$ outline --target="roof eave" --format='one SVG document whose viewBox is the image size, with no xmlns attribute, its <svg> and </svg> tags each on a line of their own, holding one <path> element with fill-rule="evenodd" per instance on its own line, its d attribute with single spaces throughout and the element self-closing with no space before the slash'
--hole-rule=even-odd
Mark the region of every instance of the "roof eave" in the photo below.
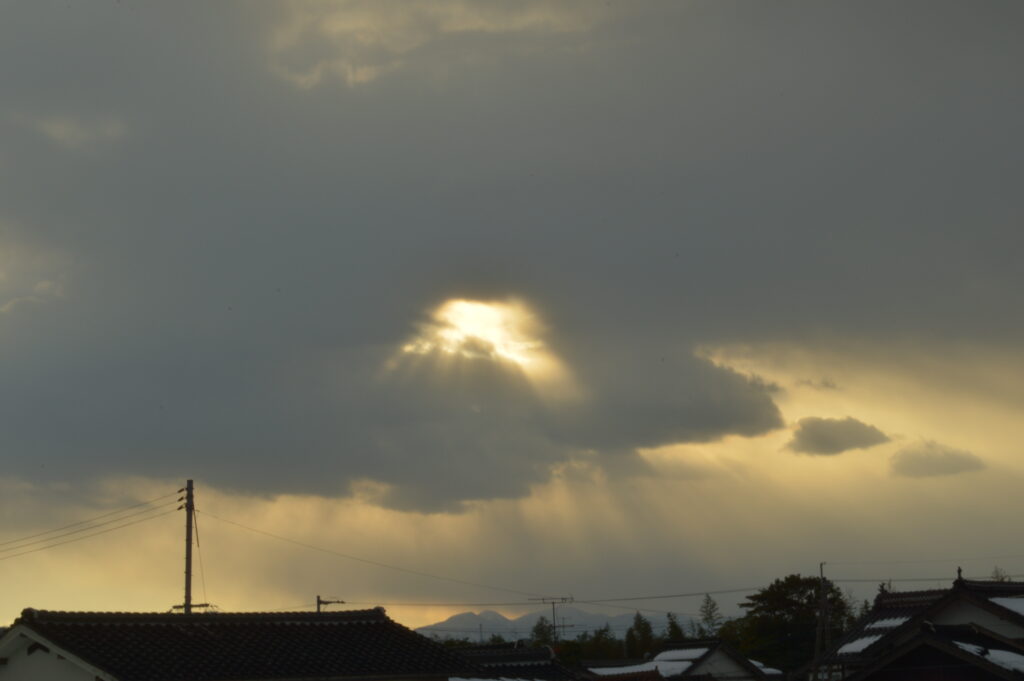
<svg viewBox="0 0 1024 681">
<path fill-rule="evenodd" d="M 75 665 L 80 667 L 100 681 L 121 681 L 118 677 L 86 660 L 33 629 L 25 623 L 18 621 L 0 638 L 0 650 L 21 638 L 25 638 L 48 648 L 51 654 L 56 654 Z"/>
</svg>

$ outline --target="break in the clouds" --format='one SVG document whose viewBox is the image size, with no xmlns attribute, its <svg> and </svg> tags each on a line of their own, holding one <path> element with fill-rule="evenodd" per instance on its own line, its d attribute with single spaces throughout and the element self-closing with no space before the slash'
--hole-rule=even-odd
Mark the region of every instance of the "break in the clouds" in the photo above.
<svg viewBox="0 0 1024 681">
<path fill-rule="evenodd" d="M 876 427 L 851 417 L 840 419 L 813 417 L 807 417 L 799 421 L 791 441 L 787 444 L 788 448 L 796 452 L 815 455 L 835 455 L 851 449 L 861 449 L 870 447 L 889 441 L 889 437 Z"/>
<path fill-rule="evenodd" d="M 981 470 L 986 467 L 984 461 L 973 453 L 936 442 L 925 440 L 900 449 L 891 457 L 891 469 L 893 474 L 898 476 L 916 478 L 955 475 L 961 473 Z"/>
</svg>

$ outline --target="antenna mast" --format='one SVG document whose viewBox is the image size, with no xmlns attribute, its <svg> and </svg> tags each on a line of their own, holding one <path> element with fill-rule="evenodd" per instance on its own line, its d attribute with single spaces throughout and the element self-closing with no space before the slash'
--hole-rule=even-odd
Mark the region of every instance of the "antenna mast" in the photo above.
<svg viewBox="0 0 1024 681">
<path fill-rule="evenodd" d="M 322 606 L 333 604 L 345 604 L 345 600 L 335 600 L 323 599 L 320 595 L 316 595 L 316 612 L 321 614 L 322 610 Z"/>
</svg>

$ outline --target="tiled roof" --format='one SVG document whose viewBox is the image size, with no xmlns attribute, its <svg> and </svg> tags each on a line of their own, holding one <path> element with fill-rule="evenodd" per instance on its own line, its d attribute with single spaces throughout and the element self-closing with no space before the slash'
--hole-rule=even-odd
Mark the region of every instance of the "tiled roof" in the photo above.
<svg viewBox="0 0 1024 681">
<path fill-rule="evenodd" d="M 600 677 L 601 681 L 661 681 L 664 679 L 657 670 L 645 670 L 634 672 L 626 672 L 619 674 L 602 674 Z"/>
<path fill-rule="evenodd" d="M 478 676 L 481 669 L 449 649 L 396 623 L 379 609 L 324 613 L 251 613 L 157 614 L 57 612 L 26 609 L 14 624 L 24 625 L 65 650 L 122 681 L 225 681 L 240 679 L 383 677 Z"/>
<path fill-rule="evenodd" d="M 1024 595 L 1024 582 L 1014 581 L 992 581 L 970 580 L 959 580 L 954 586 L 959 587 L 986 597 Z"/>
<path fill-rule="evenodd" d="M 533 665 L 503 664 L 487 665 L 485 669 L 488 676 L 504 679 L 528 679 L 536 681 L 574 681 L 581 676 L 564 665 L 555 661 L 549 661 L 542 664 Z"/>
<path fill-rule="evenodd" d="M 949 599 L 961 597 L 983 604 L 990 603 L 992 598 L 1005 598 L 1024 594 L 1024 582 L 1004 582 L 956 579 L 951 589 L 942 589 L 900 592 L 880 592 L 876 597 L 872 609 L 854 628 L 841 638 L 824 658 L 825 663 L 838 664 L 860 664 L 876 656 L 878 650 L 891 645 L 895 632 L 916 627 L 935 607 Z"/>
<path fill-rule="evenodd" d="M 949 589 L 928 590 L 895 592 L 882 591 L 876 596 L 872 611 L 897 611 L 902 614 L 926 608 L 938 601 L 949 593 Z"/>
<path fill-rule="evenodd" d="M 547 646 L 530 646 L 514 643 L 473 645 L 457 648 L 457 652 L 466 657 L 472 662 L 484 668 L 488 676 L 507 679 L 516 678 L 543 681 L 574 681 L 580 676 L 572 670 L 555 660 L 553 650 Z"/>
<path fill-rule="evenodd" d="M 700 668 L 701 663 L 719 651 L 739 665 L 747 669 L 751 677 L 760 678 L 768 674 L 782 674 L 776 670 L 767 668 L 742 656 L 727 644 L 717 638 L 683 642 L 665 642 L 651 659 L 639 663 L 606 665 L 592 663 L 587 666 L 592 675 L 599 677 L 600 681 L 635 681 L 646 679 L 647 675 L 654 674 L 661 679 L 681 677 L 692 678 L 704 678 L 704 674 L 695 674 Z"/>
<path fill-rule="evenodd" d="M 512 643 L 502 643 L 500 644 L 484 644 L 461 647 L 457 649 L 459 653 L 484 666 L 490 666 L 500 664 L 543 664 L 551 661 L 554 656 L 552 650 L 546 646 L 529 646 Z"/>
<path fill-rule="evenodd" d="M 1018 681 L 1024 677 L 1024 648 L 1015 642 L 976 625 L 935 626 L 926 624 L 921 627 L 915 635 L 885 655 L 872 660 L 871 664 L 852 676 L 848 681 L 857 681 L 878 676 L 885 678 L 898 678 L 902 676 L 918 678 L 923 666 L 933 672 L 939 660 L 920 655 L 910 656 L 913 651 L 928 647 L 958 660 L 955 665 L 960 673 L 955 678 L 1000 678 Z M 978 670 L 973 673 L 964 670 L 968 667 L 974 667 Z"/>
</svg>

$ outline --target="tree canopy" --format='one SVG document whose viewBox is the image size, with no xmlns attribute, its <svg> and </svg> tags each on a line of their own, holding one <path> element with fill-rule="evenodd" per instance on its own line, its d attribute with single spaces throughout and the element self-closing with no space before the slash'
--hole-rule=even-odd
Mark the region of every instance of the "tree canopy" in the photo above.
<svg viewBox="0 0 1024 681">
<path fill-rule="evenodd" d="M 543 615 L 538 618 L 531 631 L 531 639 L 534 644 L 541 645 L 550 645 L 554 643 L 554 624 Z"/>
<path fill-rule="evenodd" d="M 854 618 L 851 605 L 842 592 L 831 581 L 791 574 L 758 591 L 739 605 L 747 612 L 744 616 L 726 623 L 719 628 L 718 635 L 744 654 L 769 666 L 789 672 L 812 660 L 815 650 L 815 641 L 820 603 L 820 589 L 824 585 L 828 616 L 828 632 L 833 641 L 851 625 Z"/>
</svg>

